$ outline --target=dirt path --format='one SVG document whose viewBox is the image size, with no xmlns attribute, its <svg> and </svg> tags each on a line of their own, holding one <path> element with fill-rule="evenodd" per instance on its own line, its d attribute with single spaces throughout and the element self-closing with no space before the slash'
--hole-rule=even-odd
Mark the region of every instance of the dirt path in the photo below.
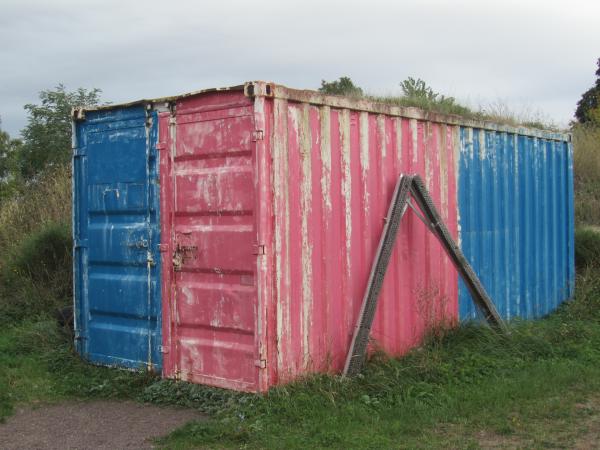
<svg viewBox="0 0 600 450">
<path fill-rule="evenodd" d="M 0 425 L 0 448 L 8 450 L 59 449 L 147 449 L 155 448 L 149 439 L 164 435 L 193 419 L 201 419 L 203 415 L 193 410 L 166 408 L 132 402 L 110 401 L 95 401 L 91 402 L 70 402 L 33 409 L 20 409 L 4 423 Z"/>
</svg>

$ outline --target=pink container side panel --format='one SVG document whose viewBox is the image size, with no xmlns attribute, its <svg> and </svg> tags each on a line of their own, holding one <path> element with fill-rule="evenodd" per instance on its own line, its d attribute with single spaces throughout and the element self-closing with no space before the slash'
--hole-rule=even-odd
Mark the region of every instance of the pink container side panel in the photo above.
<svg viewBox="0 0 600 450">
<path fill-rule="evenodd" d="M 269 352 L 277 369 L 269 384 L 284 382 L 310 371 L 338 371 L 342 368 L 394 186 L 400 173 L 418 173 L 423 177 L 453 236 L 457 236 L 456 211 L 456 188 L 454 154 L 458 141 L 455 127 L 385 115 L 321 106 L 275 98 L 265 102 L 273 108 L 272 127 L 269 136 L 272 153 L 272 187 L 273 303 L 274 337 L 269 340 L 271 346 L 277 345 L 277 352 Z M 457 312 L 457 274 L 440 245 L 410 208 L 404 217 L 381 295 L 372 333 L 375 345 L 395 356 L 419 344 L 426 330 L 442 322 L 455 323 Z"/>
<path fill-rule="evenodd" d="M 241 390 L 259 390 L 258 372 L 260 365 L 257 331 L 257 261 L 259 257 L 256 220 L 256 204 L 254 104 L 240 91 L 224 91 L 182 99 L 177 102 L 175 121 L 170 127 L 168 149 L 160 162 L 167 177 L 161 184 L 163 207 L 163 245 L 168 251 L 163 268 L 164 310 L 169 312 L 168 333 L 164 333 L 168 354 L 165 375 L 195 382 Z"/>
</svg>

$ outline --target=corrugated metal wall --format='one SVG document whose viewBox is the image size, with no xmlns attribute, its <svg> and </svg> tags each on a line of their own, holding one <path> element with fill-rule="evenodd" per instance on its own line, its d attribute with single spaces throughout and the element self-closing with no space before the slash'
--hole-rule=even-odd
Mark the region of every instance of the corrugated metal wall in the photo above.
<svg viewBox="0 0 600 450">
<path fill-rule="evenodd" d="M 458 177 L 459 223 L 461 246 L 504 319 L 536 318 L 551 312 L 563 301 L 572 296 L 574 284 L 573 231 L 572 150 L 569 142 L 519 134 L 462 127 Z M 460 319 L 475 318 L 476 314 L 470 294 L 461 281 L 459 291 Z"/>
<path fill-rule="evenodd" d="M 272 100 L 273 120 L 271 128 L 274 217 L 273 229 L 275 306 L 276 335 L 272 341 L 277 347 L 278 382 L 284 381 L 307 371 L 340 370 L 349 345 L 376 247 L 394 186 L 400 173 L 418 173 L 423 176 L 453 236 L 457 233 L 454 158 L 460 139 L 458 127 L 349 109 L 313 105 L 276 98 Z M 412 211 L 408 211 L 401 225 L 396 248 L 385 280 L 372 334 L 377 346 L 393 354 L 402 353 L 419 342 L 428 327 L 441 320 L 454 321 L 457 317 L 457 279 L 456 272 L 436 239 Z"/>
</svg>

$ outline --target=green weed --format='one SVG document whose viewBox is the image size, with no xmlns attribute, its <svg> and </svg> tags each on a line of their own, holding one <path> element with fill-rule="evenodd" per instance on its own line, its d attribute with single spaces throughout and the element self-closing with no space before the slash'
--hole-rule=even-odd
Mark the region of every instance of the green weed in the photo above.
<svg viewBox="0 0 600 450">
<path fill-rule="evenodd" d="M 477 446 L 475 430 L 484 430 L 500 436 L 514 436 L 540 444 L 549 437 L 543 431 L 549 421 L 567 420 L 574 415 L 574 403 L 600 390 L 600 304 L 600 284 L 591 273 L 580 275 L 577 300 L 564 304 L 558 312 L 540 321 L 522 321 L 511 324 L 511 334 L 504 336 L 485 326 L 469 324 L 447 331 L 439 338 L 399 359 L 392 359 L 380 354 L 375 355 L 359 377 L 348 380 L 337 376 L 315 375 L 295 383 L 273 389 L 265 396 L 247 396 L 244 401 L 226 402 L 210 421 L 190 424 L 160 442 L 167 448 L 223 447 L 230 448 L 397 448 L 463 447 Z"/>
</svg>

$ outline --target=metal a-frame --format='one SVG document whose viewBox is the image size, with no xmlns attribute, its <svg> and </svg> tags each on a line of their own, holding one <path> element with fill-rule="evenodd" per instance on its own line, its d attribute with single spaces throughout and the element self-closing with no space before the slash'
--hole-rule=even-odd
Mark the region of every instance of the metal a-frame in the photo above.
<svg viewBox="0 0 600 450">
<path fill-rule="evenodd" d="M 389 207 L 384 227 L 373 262 L 358 318 L 343 372 L 343 376 L 352 376 L 358 374 L 362 369 L 366 356 L 368 341 L 382 285 L 392 252 L 401 220 L 407 208 L 411 207 L 433 234 L 437 237 L 467 286 L 476 305 L 483 316 L 490 325 L 505 332 L 506 326 L 476 274 L 449 232 L 434 204 L 432 199 L 419 175 L 401 175 L 396 184 L 392 200 Z M 411 195 L 423 215 L 418 212 L 410 200 Z"/>
</svg>

